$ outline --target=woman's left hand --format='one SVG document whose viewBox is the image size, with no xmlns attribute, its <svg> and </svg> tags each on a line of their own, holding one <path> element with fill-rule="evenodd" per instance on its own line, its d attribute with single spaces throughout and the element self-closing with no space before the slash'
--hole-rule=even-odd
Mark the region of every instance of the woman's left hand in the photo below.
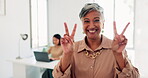
<svg viewBox="0 0 148 78">
<path fill-rule="evenodd" d="M 59 58 L 49 58 L 52 60 L 59 60 Z"/>
<path fill-rule="evenodd" d="M 116 27 L 116 22 L 114 22 L 114 38 L 112 44 L 112 48 L 113 52 L 119 53 L 123 53 L 122 52 L 125 48 L 127 44 L 127 38 L 123 35 L 130 23 L 128 23 L 120 35 L 119 33 L 118 35 Z"/>
</svg>

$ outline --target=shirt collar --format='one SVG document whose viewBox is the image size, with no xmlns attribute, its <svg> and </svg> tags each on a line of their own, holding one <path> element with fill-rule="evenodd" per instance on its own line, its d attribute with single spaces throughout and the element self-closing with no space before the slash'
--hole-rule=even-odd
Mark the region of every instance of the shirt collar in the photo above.
<svg viewBox="0 0 148 78">
<path fill-rule="evenodd" d="M 102 49 L 102 48 L 106 49 L 110 49 L 111 47 L 112 40 L 111 40 L 106 37 L 102 35 L 101 38 L 102 36 L 102 40 L 101 45 L 94 51 L 98 50 Z M 90 50 L 88 51 L 93 51 L 93 50 L 88 47 L 86 43 L 86 37 L 80 42 L 82 42 L 80 46 L 79 44 L 78 53 L 83 51 Z"/>
</svg>

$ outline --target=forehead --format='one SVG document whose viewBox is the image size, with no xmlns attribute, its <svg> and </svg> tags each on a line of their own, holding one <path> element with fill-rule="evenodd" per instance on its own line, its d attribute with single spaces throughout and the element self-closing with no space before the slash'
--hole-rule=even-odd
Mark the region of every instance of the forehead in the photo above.
<svg viewBox="0 0 148 78">
<path fill-rule="evenodd" d="M 83 18 L 83 19 L 86 18 L 92 18 L 99 17 L 100 18 L 101 17 L 101 13 L 97 11 L 93 10 L 95 11 L 92 11 L 86 14 Z"/>
<path fill-rule="evenodd" d="M 55 37 L 52 38 L 55 40 L 57 40 L 57 38 Z"/>
</svg>

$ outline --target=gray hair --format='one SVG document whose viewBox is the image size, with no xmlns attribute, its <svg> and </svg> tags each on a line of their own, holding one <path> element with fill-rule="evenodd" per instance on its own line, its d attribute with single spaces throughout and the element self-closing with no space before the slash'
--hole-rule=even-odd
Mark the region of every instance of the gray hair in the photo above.
<svg viewBox="0 0 148 78">
<path fill-rule="evenodd" d="M 86 3 L 88 4 L 84 4 L 86 5 L 82 8 L 80 13 L 79 14 L 80 19 L 86 15 L 88 13 L 95 10 L 96 11 L 100 13 L 103 20 L 104 20 L 104 17 L 103 8 L 96 3 Z"/>
</svg>

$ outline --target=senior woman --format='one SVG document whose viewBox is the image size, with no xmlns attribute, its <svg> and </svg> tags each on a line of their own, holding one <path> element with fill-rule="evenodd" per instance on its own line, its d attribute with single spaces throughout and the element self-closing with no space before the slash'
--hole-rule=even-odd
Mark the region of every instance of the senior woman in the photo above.
<svg viewBox="0 0 148 78">
<path fill-rule="evenodd" d="M 54 78 L 138 78 L 139 76 L 138 69 L 134 67 L 128 59 L 126 53 L 125 47 L 127 43 L 127 40 L 125 36 L 124 37 L 124 33 L 129 24 L 129 22 L 126 26 L 121 34 L 118 34 L 116 28 L 116 24 L 114 21 L 114 34 L 115 36 L 113 40 L 108 39 L 108 38 L 101 34 L 101 31 L 104 27 L 104 19 L 103 8 L 96 3 L 87 3 L 82 9 L 79 15 L 83 25 L 83 30 L 86 35 L 84 39 L 80 41 L 76 42 L 73 42 L 74 37 L 76 30 L 77 25 L 75 24 L 74 28 L 71 35 L 69 33 L 68 28 L 66 23 L 64 23 L 65 27 L 66 34 L 64 36 L 61 40 L 61 44 L 63 49 L 63 55 L 60 61 L 57 66 L 55 66 L 53 73 Z"/>
</svg>

